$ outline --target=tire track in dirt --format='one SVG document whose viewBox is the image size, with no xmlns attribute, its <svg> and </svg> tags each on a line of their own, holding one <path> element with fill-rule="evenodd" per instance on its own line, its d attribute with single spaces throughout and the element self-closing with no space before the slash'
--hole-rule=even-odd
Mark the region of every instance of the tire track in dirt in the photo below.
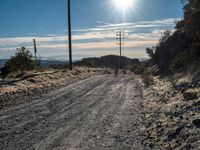
<svg viewBox="0 0 200 150">
<path fill-rule="evenodd" d="M 84 80 L 72 85 L 59 89 L 44 96 L 44 98 L 18 106 L 14 106 L 4 111 L 0 111 L 0 149 L 42 149 L 40 150 L 49 149 L 98 149 L 141 149 L 140 140 L 138 126 L 140 119 L 139 112 L 140 104 L 142 100 L 140 94 L 136 81 L 131 79 L 133 77 L 129 75 L 122 75 L 115 77 L 112 75 L 104 75 Z"/>
</svg>

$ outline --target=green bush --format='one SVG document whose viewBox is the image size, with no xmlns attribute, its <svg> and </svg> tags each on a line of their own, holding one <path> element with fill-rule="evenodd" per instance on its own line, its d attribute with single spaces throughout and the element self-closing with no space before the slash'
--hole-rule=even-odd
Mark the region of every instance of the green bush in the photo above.
<svg viewBox="0 0 200 150">
<path fill-rule="evenodd" d="M 0 69 L 1 74 L 0 75 L 2 79 L 6 78 L 9 73 L 8 69 L 5 67 L 4 67 Z"/>
<path fill-rule="evenodd" d="M 175 71 L 182 70 L 186 64 L 187 64 L 189 60 L 189 56 L 188 52 L 184 51 L 186 52 L 183 52 L 177 55 L 170 66 L 170 70 L 173 71 Z"/>
<path fill-rule="evenodd" d="M 135 73 L 136 74 L 140 74 L 144 73 L 145 69 L 146 69 L 144 65 L 135 65 L 133 66 L 132 66 L 129 68 L 131 72 Z"/>
<path fill-rule="evenodd" d="M 91 67 L 96 67 L 95 62 L 91 60 L 91 61 L 86 62 L 86 66 Z"/>
<path fill-rule="evenodd" d="M 200 42 L 194 42 L 196 43 L 192 43 L 190 47 L 190 57 L 195 58 L 193 59 L 199 60 L 200 56 Z"/>
<path fill-rule="evenodd" d="M 33 56 L 32 55 L 25 47 L 22 47 L 17 49 L 15 54 L 8 62 L 7 61 L 5 65 L 1 70 L 1 75 L 4 79 L 8 74 L 13 73 L 20 73 L 20 74 L 24 72 L 25 71 L 33 70 L 36 69 L 37 65 L 37 64 L 35 60 L 33 60 Z"/>
<path fill-rule="evenodd" d="M 175 58 L 170 66 L 170 69 L 173 71 L 179 71 L 183 70 L 186 66 L 192 62 L 196 61 L 195 60 L 199 61 L 200 55 L 200 43 L 197 42 L 192 44 L 191 45 L 189 49 L 190 50 L 186 50 L 183 52 L 178 54 Z"/>
</svg>

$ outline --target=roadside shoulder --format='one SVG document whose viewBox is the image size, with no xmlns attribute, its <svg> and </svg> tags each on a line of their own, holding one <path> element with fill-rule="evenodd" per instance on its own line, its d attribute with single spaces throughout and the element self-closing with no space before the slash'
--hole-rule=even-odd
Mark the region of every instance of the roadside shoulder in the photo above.
<svg viewBox="0 0 200 150">
<path fill-rule="evenodd" d="M 142 127 L 141 127 L 145 137 L 143 144 L 151 149 L 198 149 L 200 144 L 200 115 L 199 111 L 200 101 L 197 94 L 192 100 L 187 100 L 185 96 L 186 91 L 196 90 L 199 91 L 199 87 L 195 88 L 187 88 L 187 90 L 183 92 L 174 88 L 176 87 L 168 80 L 166 78 L 154 77 L 153 79 L 154 81 L 152 85 L 148 87 L 143 87 L 143 91 L 144 101 L 142 110 L 143 118 Z M 189 99 L 193 98 L 191 96 Z"/>
</svg>

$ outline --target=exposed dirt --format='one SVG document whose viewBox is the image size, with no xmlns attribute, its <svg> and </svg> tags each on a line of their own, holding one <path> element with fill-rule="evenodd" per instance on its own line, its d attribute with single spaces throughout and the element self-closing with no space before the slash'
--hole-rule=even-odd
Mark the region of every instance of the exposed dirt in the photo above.
<svg viewBox="0 0 200 150">
<path fill-rule="evenodd" d="M 46 95 L 42 98 L 29 102 L 0 110 L 0 149 L 4 150 L 5 149 L 39 149 L 43 150 L 48 149 L 67 149 L 71 150 L 78 149 L 104 150 L 102 149 L 117 150 L 140 150 L 144 149 L 141 145 L 142 140 L 139 127 L 141 119 L 140 114 L 142 99 L 142 92 L 139 87 L 137 80 L 134 80 L 133 77 L 137 79 L 137 76 L 125 75 L 121 75 L 117 77 L 113 75 L 102 75 L 84 80 L 77 83 L 54 91 Z"/>
<path fill-rule="evenodd" d="M 25 76 L 21 78 L 12 79 L 8 79 L 4 81 L 0 81 L 0 109 L 25 102 L 26 101 L 31 101 L 38 98 L 41 98 L 44 93 L 49 93 L 47 92 L 52 91 L 61 87 L 66 86 L 79 81 L 90 77 L 107 73 L 105 69 L 97 68 L 77 67 L 72 70 L 74 71 L 64 70 L 49 70 L 42 72 L 32 73 L 34 72 L 27 72 Z"/>
</svg>

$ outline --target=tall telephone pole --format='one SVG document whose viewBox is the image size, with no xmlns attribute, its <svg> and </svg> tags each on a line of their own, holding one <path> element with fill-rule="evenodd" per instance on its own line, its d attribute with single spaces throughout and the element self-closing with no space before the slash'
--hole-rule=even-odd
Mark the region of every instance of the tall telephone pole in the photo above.
<svg viewBox="0 0 200 150">
<path fill-rule="evenodd" d="M 68 35 L 69 49 L 69 66 L 70 70 L 74 69 L 72 67 L 72 41 L 71 26 L 71 11 L 70 4 L 70 0 L 68 0 Z"/>
<path fill-rule="evenodd" d="M 118 42 L 119 46 L 119 53 L 120 51 L 119 56 L 119 70 L 121 67 L 121 62 L 122 50 L 122 46 L 123 42 L 122 44 L 122 39 L 125 39 L 124 31 L 119 31 L 117 34 L 117 39 L 119 39 L 119 44 Z"/>
<path fill-rule="evenodd" d="M 33 40 L 34 51 L 35 57 L 35 61 L 37 57 L 37 55 L 36 57 L 37 51 L 36 40 L 34 38 Z"/>
</svg>

